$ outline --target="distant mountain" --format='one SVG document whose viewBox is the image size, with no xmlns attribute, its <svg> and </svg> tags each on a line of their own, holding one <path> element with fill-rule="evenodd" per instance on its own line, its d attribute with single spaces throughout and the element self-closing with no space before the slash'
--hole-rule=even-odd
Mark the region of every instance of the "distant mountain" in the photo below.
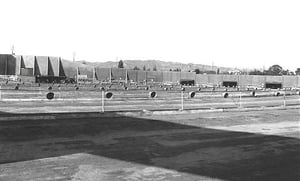
<svg viewBox="0 0 300 181">
<path fill-rule="evenodd" d="M 220 70 L 220 72 L 237 71 L 241 69 L 232 68 L 228 67 L 221 67 L 208 65 L 200 64 L 192 64 L 194 63 L 185 64 L 177 62 L 166 62 L 158 60 L 123 60 L 124 64 L 124 68 L 129 69 L 133 69 L 136 65 L 141 71 L 145 65 L 147 71 L 147 69 L 153 70 L 154 67 L 156 67 L 157 71 L 169 71 L 170 69 L 174 70 L 176 69 L 180 69 L 185 72 L 192 71 L 196 69 L 198 69 L 201 71 L 217 71 L 218 67 Z M 89 66 L 108 68 L 117 68 L 118 66 L 118 62 L 109 61 L 107 62 L 94 62 L 80 61 L 76 61 Z"/>
</svg>

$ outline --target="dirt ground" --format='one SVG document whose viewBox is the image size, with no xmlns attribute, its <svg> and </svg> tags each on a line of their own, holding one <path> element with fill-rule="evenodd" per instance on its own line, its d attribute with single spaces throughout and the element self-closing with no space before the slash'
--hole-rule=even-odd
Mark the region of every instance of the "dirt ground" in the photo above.
<svg viewBox="0 0 300 181">
<path fill-rule="evenodd" d="M 229 112 L 167 115 L 141 114 L 117 114 L 112 117 L 106 116 L 49 120 L 34 120 L 0 121 L 0 180 L 111 180 L 128 180 L 132 181 L 149 180 L 234 180 L 300 180 L 300 109 L 289 109 L 285 110 L 273 110 L 242 112 Z"/>
</svg>

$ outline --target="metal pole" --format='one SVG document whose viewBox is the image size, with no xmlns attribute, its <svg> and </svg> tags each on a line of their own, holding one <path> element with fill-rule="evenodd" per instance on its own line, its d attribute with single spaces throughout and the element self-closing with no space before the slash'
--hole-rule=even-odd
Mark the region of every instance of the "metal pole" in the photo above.
<svg viewBox="0 0 300 181">
<path fill-rule="evenodd" d="M 184 110 L 183 103 L 183 91 L 181 91 L 181 110 Z"/>
<path fill-rule="evenodd" d="M 111 84 L 112 80 L 112 68 L 108 69 L 110 70 L 109 75 L 110 73 L 109 77 L 109 81 Z"/>
<path fill-rule="evenodd" d="M 104 112 L 104 91 L 102 91 L 102 100 L 101 98 L 102 104 L 102 112 Z"/>
<path fill-rule="evenodd" d="M 2 90 L 1 92 L 2 88 L 0 84 L 0 102 L 2 99 Z"/>
<path fill-rule="evenodd" d="M 284 100 L 283 104 L 284 103 L 283 107 L 285 108 L 286 107 L 286 103 L 285 96 L 286 92 L 284 90 L 284 95 L 283 96 Z"/>
<path fill-rule="evenodd" d="M 242 105 L 242 101 L 241 103 L 242 99 L 242 92 L 240 92 L 240 96 L 239 103 L 240 103 L 239 106 L 241 109 Z"/>
<path fill-rule="evenodd" d="M 145 71 L 145 84 L 147 87 L 147 71 Z"/>
<path fill-rule="evenodd" d="M 78 77 L 79 71 L 79 67 L 77 67 L 76 74 L 76 84 L 78 84 Z"/>
<path fill-rule="evenodd" d="M 61 97 L 61 87 L 59 87 L 59 100 Z"/>
<path fill-rule="evenodd" d="M 94 83 L 95 75 L 95 67 L 93 67 L 93 72 L 92 79 L 92 83 Z"/>
<path fill-rule="evenodd" d="M 126 68 L 126 72 L 124 73 L 126 73 L 125 78 L 125 82 L 127 85 L 128 81 L 128 72 Z"/>
</svg>

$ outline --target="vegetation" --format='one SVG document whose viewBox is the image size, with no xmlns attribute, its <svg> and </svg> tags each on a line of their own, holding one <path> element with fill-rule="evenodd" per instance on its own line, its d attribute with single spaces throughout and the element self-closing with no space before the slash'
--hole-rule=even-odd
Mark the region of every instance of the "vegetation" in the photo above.
<svg viewBox="0 0 300 181">
<path fill-rule="evenodd" d="M 200 69 L 196 68 L 198 69 L 196 69 L 193 71 L 197 74 L 200 74 Z"/>
<path fill-rule="evenodd" d="M 155 66 L 154 64 L 153 71 L 157 71 L 156 64 Z"/>
<path fill-rule="evenodd" d="M 249 75 L 271 75 L 275 76 L 288 75 L 295 75 L 294 72 L 293 72 L 289 70 L 285 70 L 279 65 L 275 64 L 275 65 L 270 66 L 268 70 L 260 71 L 261 70 L 256 70 L 256 69 L 253 71 L 249 72 Z"/>
<path fill-rule="evenodd" d="M 172 70 L 175 72 L 181 72 L 181 69 L 177 68 Z"/>
<path fill-rule="evenodd" d="M 295 72 L 296 75 L 300 75 L 300 68 L 297 68 L 297 70 Z"/>
<path fill-rule="evenodd" d="M 204 71 L 200 71 L 200 69 L 198 68 L 193 71 L 197 74 L 216 74 L 216 71 L 210 71 L 212 70 Z"/>
<path fill-rule="evenodd" d="M 136 65 L 133 69 L 134 70 L 140 70 L 140 67 L 139 69 Z"/>
<path fill-rule="evenodd" d="M 118 68 L 124 68 L 124 64 L 122 60 L 120 60 L 118 64 Z"/>
</svg>

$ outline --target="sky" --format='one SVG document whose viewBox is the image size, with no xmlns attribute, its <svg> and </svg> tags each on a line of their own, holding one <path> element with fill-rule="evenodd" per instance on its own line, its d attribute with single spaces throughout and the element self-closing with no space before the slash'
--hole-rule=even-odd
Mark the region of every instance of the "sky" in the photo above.
<svg viewBox="0 0 300 181">
<path fill-rule="evenodd" d="M 10 53 L 12 45 L 16 54 L 33 55 L 58 56 L 71 60 L 75 51 L 75 59 L 96 62 L 115 61 L 128 59 L 135 60 L 157 60 L 187 63 L 192 63 L 241 68 L 267 68 L 274 64 L 279 64 L 285 69 L 296 70 L 300 65 L 300 0 L 294 0 L 204 0 L 109 0 L 103 1 L 97 0 L 0 0 L 0 53 Z"/>
</svg>

